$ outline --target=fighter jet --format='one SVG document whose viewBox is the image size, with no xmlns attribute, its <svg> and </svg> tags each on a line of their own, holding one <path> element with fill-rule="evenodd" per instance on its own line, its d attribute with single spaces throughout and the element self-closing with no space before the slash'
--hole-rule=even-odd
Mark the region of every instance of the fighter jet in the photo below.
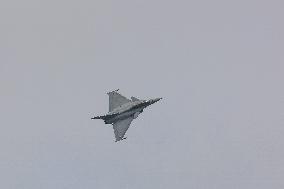
<svg viewBox="0 0 284 189">
<path fill-rule="evenodd" d="M 124 136 L 130 125 L 133 120 L 137 118 L 139 114 L 143 112 L 143 109 L 152 104 L 162 99 L 163 98 L 158 98 L 147 100 L 139 100 L 138 98 L 132 97 L 131 96 L 131 100 L 123 96 L 119 93 L 118 94 L 118 89 L 114 91 L 112 91 L 107 93 L 109 97 L 109 111 L 106 115 L 100 116 L 96 116 L 90 119 L 100 119 L 104 120 L 105 124 L 112 124 L 113 126 L 115 137 L 115 142 L 120 141 L 127 138 Z"/>
</svg>

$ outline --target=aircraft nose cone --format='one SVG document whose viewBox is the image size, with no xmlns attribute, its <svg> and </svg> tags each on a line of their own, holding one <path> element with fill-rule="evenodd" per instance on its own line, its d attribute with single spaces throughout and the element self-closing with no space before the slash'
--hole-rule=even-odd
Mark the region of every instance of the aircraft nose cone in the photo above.
<svg viewBox="0 0 284 189">
<path fill-rule="evenodd" d="M 151 104 L 155 103 L 162 99 L 163 98 L 154 98 L 156 99 L 152 99 L 152 103 Z"/>
<path fill-rule="evenodd" d="M 156 101 L 157 102 L 163 98 L 157 98 Z"/>
</svg>

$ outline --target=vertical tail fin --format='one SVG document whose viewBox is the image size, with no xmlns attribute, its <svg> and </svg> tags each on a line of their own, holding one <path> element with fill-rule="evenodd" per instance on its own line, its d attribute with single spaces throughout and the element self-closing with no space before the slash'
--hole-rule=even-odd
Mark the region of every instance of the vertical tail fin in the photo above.
<svg viewBox="0 0 284 189">
<path fill-rule="evenodd" d="M 117 92 L 118 90 L 117 88 L 117 90 L 106 93 L 109 95 L 109 112 L 116 108 L 117 107 L 126 103 L 127 103 L 131 101 Z"/>
</svg>

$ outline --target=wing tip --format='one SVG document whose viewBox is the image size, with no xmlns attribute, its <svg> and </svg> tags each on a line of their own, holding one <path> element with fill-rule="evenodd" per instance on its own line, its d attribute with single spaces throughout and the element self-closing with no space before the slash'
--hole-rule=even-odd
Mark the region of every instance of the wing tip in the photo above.
<svg viewBox="0 0 284 189">
<path fill-rule="evenodd" d="M 107 92 L 107 94 L 108 94 L 119 91 L 119 89 L 118 89 L 111 91 Z"/>
<path fill-rule="evenodd" d="M 127 137 L 123 137 L 123 138 L 116 139 L 115 142 L 117 142 L 127 139 Z"/>
</svg>

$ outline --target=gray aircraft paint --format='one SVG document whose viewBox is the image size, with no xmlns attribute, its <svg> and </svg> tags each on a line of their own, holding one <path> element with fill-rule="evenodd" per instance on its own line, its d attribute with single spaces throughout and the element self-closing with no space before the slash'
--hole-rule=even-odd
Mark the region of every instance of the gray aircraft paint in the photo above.
<svg viewBox="0 0 284 189">
<path fill-rule="evenodd" d="M 143 109 L 152 104 L 157 102 L 163 98 L 158 98 L 147 100 L 139 100 L 138 98 L 132 97 L 131 96 L 131 100 L 128 99 L 117 92 L 119 90 L 117 90 L 106 93 L 109 95 L 109 111 L 106 115 L 93 117 L 92 119 L 103 119 L 106 124 L 112 124 L 113 126 L 116 142 L 125 139 L 124 136 L 130 125 L 133 120 L 137 118 L 139 114 L 143 112 Z"/>
<path fill-rule="evenodd" d="M 0 0 L 0 34 L 0 131 L 0 189 L 142 189 L 284 189 L 284 183 L 284 70 L 284 23 L 284 1 L 271 1 L 241 0 L 237 1 L 215 0 L 194 1 L 136 0 L 84 0 L 80 1 L 54 0 L 43 1 L 29 0 Z M 91 120 L 92 115 L 103 115 L 108 112 L 108 97 L 104 92 L 121 87 L 120 92 L 128 97 L 135 96 L 141 98 L 161 96 L 163 100 L 147 109 L 134 120 L 126 134 L 128 140 L 115 143 L 113 138 L 112 125 L 104 125 L 102 120 Z"/>
</svg>

